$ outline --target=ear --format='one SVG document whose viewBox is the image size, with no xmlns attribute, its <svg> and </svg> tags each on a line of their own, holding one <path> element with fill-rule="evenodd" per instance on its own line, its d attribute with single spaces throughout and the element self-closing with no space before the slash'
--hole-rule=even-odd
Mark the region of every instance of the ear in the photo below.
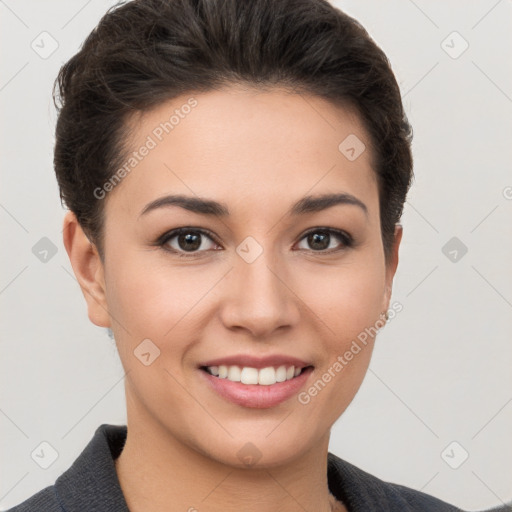
<svg viewBox="0 0 512 512">
<path fill-rule="evenodd" d="M 108 312 L 105 289 L 104 272 L 103 264 L 96 249 L 95 245 L 91 243 L 85 234 L 72 211 L 68 211 L 65 216 L 63 224 L 63 241 L 75 275 L 80 286 L 86 301 L 88 310 L 88 316 L 91 322 L 100 327 L 110 327 L 110 316 Z"/>
<path fill-rule="evenodd" d="M 395 227 L 393 244 L 390 252 L 389 259 L 386 263 L 385 292 L 383 300 L 383 312 L 388 310 L 392 292 L 393 279 L 395 275 L 399 259 L 399 247 L 402 239 L 403 229 L 400 224 L 396 224 Z"/>
</svg>

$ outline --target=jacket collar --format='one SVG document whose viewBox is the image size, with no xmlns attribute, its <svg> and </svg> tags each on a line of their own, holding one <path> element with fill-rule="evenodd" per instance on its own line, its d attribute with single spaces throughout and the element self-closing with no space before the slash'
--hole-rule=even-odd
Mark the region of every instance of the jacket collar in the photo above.
<svg viewBox="0 0 512 512">
<path fill-rule="evenodd" d="M 55 482 L 55 490 L 61 506 L 66 512 L 81 512 L 85 510 L 93 510 L 97 512 L 129 512 L 115 469 L 114 460 L 121 452 L 126 439 L 127 427 L 122 426 L 102 424 L 97 429 L 92 439 L 69 469 L 62 474 Z"/>
<path fill-rule="evenodd" d="M 65 512 L 80 512 L 85 509 L 97 512 L 129 512 L 117 475 L 114 462 L 123 449 L 127 434 L 127 426 L 103 424 L 97 428 L 92 439 L 69 469 L 55 481 L 55 490 L 60 504 Z M 404 492 L 414 493 L 419 502 L 434 505 L 441 505 L 437 510 L 455 511 L 460 509 L 439 502 L 434 498 L 412 490 L 385 482 L 330 453 L 328 453 L 328 484 L 330 492 L 338 499 L 345 503 L 350 512 L 364 512 L 377 511 L 381 512 L 401 510 L 406 511 L 413 510 L 404 497 Z"/>
</svg>

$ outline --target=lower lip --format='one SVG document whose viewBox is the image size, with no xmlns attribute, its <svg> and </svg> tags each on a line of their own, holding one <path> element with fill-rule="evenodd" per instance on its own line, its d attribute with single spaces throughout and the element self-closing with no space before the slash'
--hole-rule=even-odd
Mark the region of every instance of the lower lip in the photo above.
<svg viewBox="0 0 512 512">
<path fill-rule="evenodd" d="M 201 369 L 199 370 L 212 388 L 222 397 L 233 403 L 244 407 L 257 408 L 268 408 L 273 407 L 287 400 L 296 394 L 305 383 L 314 368 L 308 366 L 300 375 L 289 380 L 271 385 L 248 385 L 231 381 L 226 378 L 222 378 L 216 377 Z"/>
</svg>

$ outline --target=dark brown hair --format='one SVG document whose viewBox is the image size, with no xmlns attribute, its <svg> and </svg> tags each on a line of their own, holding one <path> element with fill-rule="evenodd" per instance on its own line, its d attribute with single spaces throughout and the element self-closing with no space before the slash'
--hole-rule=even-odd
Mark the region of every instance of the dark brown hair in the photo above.
<svg viewBox="0 0 512 512">
<path fill-rule="evenodd" d="M 370 136 L 374 168 L 378 181 L 382 237 L 386 258 L 391 250 L 395 225 L 400 219 L 407 193 L 413 177 L 411 148 L 412 131 L 403 109 L 399 88 L 387 58 L 358 22 L 324 0 L 136 0 L 117 4 L 109 9 L 75 55 L 61 68 L 54 85 L 53 96 L 58 111 L 54 163 L 61 199 L 75 215 L 90 240 L 104 259 L 103 228 L 105 202 L 92 192 L 111 178 L 126 159 L 129 120 L 134 113 L 146 111 L 181 94 L 214 90 L 226 85 L 240 83 L 259 88 L 276 87 L 313 94 L 337 104 L 355 108 Z"/>
</svg>

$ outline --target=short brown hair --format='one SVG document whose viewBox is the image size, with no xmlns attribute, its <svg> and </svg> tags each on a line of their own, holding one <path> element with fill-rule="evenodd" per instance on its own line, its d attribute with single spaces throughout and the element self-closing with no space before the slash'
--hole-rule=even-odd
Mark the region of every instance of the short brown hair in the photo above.
<svg viewBox="0 0 512 512">
<path fill-rule="evenodd" d="M 128 117 L 135 112 L 143 112 L 181 94 L 213 90 L 229 84 L 244 83 L 261 88 L 276 86 L 316 95 L 334 103 L 355 106 L 371 138 L 374 165 L 378 183 L 382 238 L 386 257 L 391 249 L 395 224 L 399 221 L 413 176 L 411 148 L 412 130 L 404 111 L 398 86 L 387 58 L 359 22 L 323 0 L 135 0 L 119 3 L 110 8 L 84 42 L 79 52 L 63 65 L 54 84 L 53 97 L 58 110 L 54 163 L 61 199 L 76 216 L 80 224 L 103 258 L 104 201 L 94 196 L 93 191 L 110 179 L 125 159 Z"/>
</svg>

